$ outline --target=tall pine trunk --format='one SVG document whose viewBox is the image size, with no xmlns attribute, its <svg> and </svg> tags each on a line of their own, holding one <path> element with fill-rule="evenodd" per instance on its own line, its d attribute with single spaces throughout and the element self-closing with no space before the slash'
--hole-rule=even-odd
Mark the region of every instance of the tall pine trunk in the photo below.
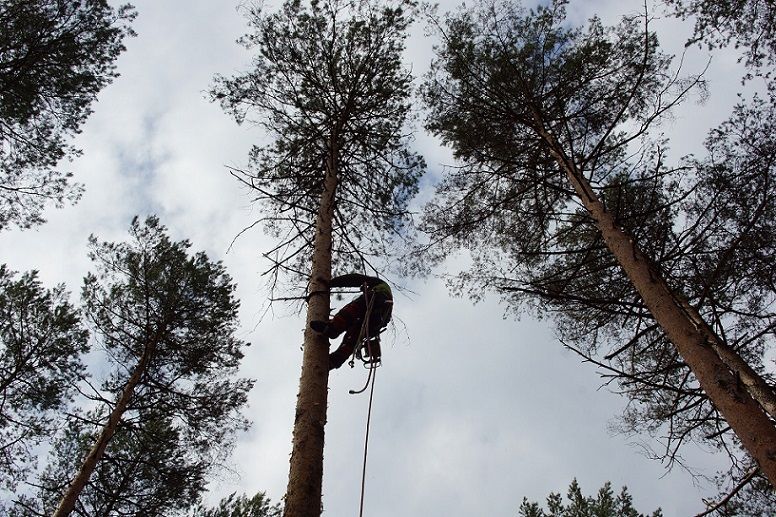
<svg viewBox="0 0 776 517">
<path fill-rule="evenodd" d="M 73 510 L 81 492 L 88 482 L 97 464 L 101 459 L 109 443 L 116 431 L 119 423 L 134 393 L 134 390 L 146 369 L 149 361 L 155 350 L 157 339 L 153 338 L 145 348 L 142 356 L 124 387 L 119 398 L 96 442 L 86 457 L 79 471 L 63 495 L 57 508 L 51 517 L 68 517 Z"/>
<path fill-rule="evenodd" d="M 323 466 L 324 428 L 326 421 L 328 386 L 328 339 L 323 335 L 312 331 L 309 323 L 313 320 L 328 321 L 330 311 L 329 284 L 331 277 L 332 247 L 332 229 L 337 183 L 337 159 L 336 138 L 332 137 L 329 147 L 324 185 L 316 221 L 314 247 L 309 284 L 310 295 L 308 305 L 304 339 L 302 368 L 293 433 L 293 441 L 288 484 L 285 498 L 284 517 L 310 517 L 319 516 L 322 510 L 321 501 Z"/>
<path fill-rule="evenodd" d="M 696 309 L 680 293 L 674 293 L 675 301 L 686 313 L 693 322 L 706 336 L 706 341 L 714 350 L 720 358 L 736 376 L 752 397 L 772 419 L 776 419 L 776 394 L 769 384 L 731 347 L 720 339 Z"/>
<path fill-rule="evenodd" d="M 776 395 L 770 386 L 735 350 L 725 343 L 720 340 L 717 335 L 709 329 L 709 343 L 725 364 L 735 373 L 751 395 L 773 419 L 776 419 Z M 698 314 L 695 308 L 686 304 L 688 311 Z"/>
<path fill-rule="evenodd" d="M 657 271 L 632 238 L 619 226 L 573 163 L 563 154 L 552 135 L 540 129 L 540 134 L 550 148 L 552 153 L 601 233 L 606 245 L 639 293 L 650 312 L 696 377 L 702 389 L 722 415 L 773 486 L 776 486 L 776 427 L 742 382 L 740 374 L 730 368 L 732 350 L 727 349 L 728 361 L 724 361 L 716 351 L 724 346 L 698 313 L 671 290 L 661 272 Z M 745 363 L 739 356 L 738 363 Z"/>
</svg>

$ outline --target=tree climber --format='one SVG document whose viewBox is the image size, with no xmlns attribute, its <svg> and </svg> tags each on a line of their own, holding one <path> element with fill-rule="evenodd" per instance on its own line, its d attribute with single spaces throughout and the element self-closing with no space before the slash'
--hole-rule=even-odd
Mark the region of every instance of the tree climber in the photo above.
<svg viewBox="0 0 776 517">
<path fill-rule="evenodd" d="M 391 319 L 393 302 L 391 288 L 386 282 L 379 278 L 353 273 L 332 278 L 328 287 L 363 287 L 365 292 L 343 307 L 327 322 L 313 319 L 310 324 L 312 329 L 323 334 L 329 339 L 333 339 L 345 332 L 341 345 L 333 352 L 329 354 L 329 370 L 339 368 L 354 351 L 357 346 L 364 318 L 371 302 L 371 310 L 367 326 L 368 338 L 375 338 Z"/>
</svg>

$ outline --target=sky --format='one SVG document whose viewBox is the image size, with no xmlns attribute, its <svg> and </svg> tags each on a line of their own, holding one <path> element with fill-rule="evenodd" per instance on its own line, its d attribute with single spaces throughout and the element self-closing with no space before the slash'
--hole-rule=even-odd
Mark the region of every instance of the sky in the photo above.
<svg viewBox="0 0 776 517">
<path fill-rule="evenodd" d="M 266 137 L 258 127 L 239 126 L 205 95 L 216 73 L 231 75 L 247 69 L 251 55 L 234 41 L 248 29 L 235 0 L 137 0 L 136 37 L 126 41 L 127 50 L 117 62 L 120 77 L 100 94 L 93 113 L 74 142 L 84 154 L 66 166 L 87 189 L 78 205 L 45 211 L 48 222 L 34 230 L 0 232 L 3 260 L 14 270 L 38 269 L 45 285 L 65 283 L 76 298 L 84 275 L 91 269 L 85 248 L 90 233 L 104 240 L 124 240 L 133 215 L 157 214 L 175 239 L 191 239 L 194 248 L 224 263 L 237 284 L 242 305 L 240 338 L 250 342 L 240 374 L 257 380 L 244 414 L 254 422 L 250 431 L 239 436 L 228 468 L 214 476 L 205 499 L 211 503 L 232 492 L 264 492 L 277 502 L 285 491 L 300 367 L 304 317 L 295 308 L 276 304 L 267 312 L 268 291 L 260 274 L 269 267 L 260 256 L 273 242 L 259 230 L 249 231 L 230 245 L 236 235 L 258 217 L 250 194 L 229 176 L 226 166 L 245 166 L 250 147 Z M 542 501 L 550 491 L 562 491 L 576 477 L 585 493 L 594 494 L 608 479 L 616 488 L 627 485 L 640 512 L 662 508 L 666 516 L 692 515 L 704 509 L 700 499 L 714 493 L 680 467 L 668 472 L 644 451 L 661 448 L 660 441 L 643 435 L 623 436 L 612 431 L 626 400 L 606 389 L 594 368 L 563 349 L 549 320 L 516 319 L 491 295 L 475 306 L 467 298 L 453 298 L 438 276 L 425 279 L 403 279 L 406 291 L 397 295 L 394 312 L 396 323 L 383 340 L 383 366 L 376 373 L 366 484 L 365 513 L 369 517 L 441 515 L 516 515 L 522 498 Z M 368 396 L 347 393 L 366 382 L 366 370 L 344 368 L 331 373 L 323 484 L 324 516 L 357 515 Z M 702 105 L 692 98 L 663 129 L 670 138 L 674 157 L 701 150 L 706 130 L 728 117 L 741 77 L 734 55 L 718 54 L 708 67 L 709 97 Z M 571 0 L 570 17 L 576 24 L 597 13 L 606 22 L 643 10 L 643 0 Z M 430 166 L 420 198 L 427 198 L 444 165 L 453 164 L 450 153 L 419 128 L 414 144 Z M 425 37 L 422 24 L 414 25 L 406 58 L 417 76 L 427 68 L 433 41 Z M 682 52 L 690 27 L 663 18 L 654 24 L 667 50 Z M 709 476 L 724 464 L 711 453 L 690 447 L 685 451 L 687 463 Z M 691 48 L 684 60 L 688 72 L 699 72 L 709 59 L 705 52 Z"/>
</svg>

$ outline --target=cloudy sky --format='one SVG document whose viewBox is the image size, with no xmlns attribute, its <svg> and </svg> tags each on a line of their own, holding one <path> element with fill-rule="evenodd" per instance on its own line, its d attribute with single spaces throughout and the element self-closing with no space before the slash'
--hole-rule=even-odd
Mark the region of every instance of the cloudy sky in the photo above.
<svg viewBox="0 0 776 517">
<path fill-rule="evenodd" d="M 123 240 L 133 215 L 158 214 L 175 239 L 190 238 L 195 248 L 224 261 L 239 286 L 242 309 L 242 338 L 252 343 L 244 360 L 243 374 L 258 379 L 246 414 L 254 422 L 251 431 L 240 437 L 229 469 L 214 479 L 207 499 L 212 502 L 229 493 L 266 491 L 274 502 L 281 498 L 285 489 L 301 355 L 303 316 L 279 304 L 266 314 L 267 294 L 259 274 L 268 266 L 260 256 L 272 243 L 258 230 L 243 235 L 227 253 L 230 242 L 258 214 L 249 195 L 228 175 L 225 165 L 244 166 L 250 146 L 264 137 L 260 129 L 237 125 L 205 96 L 215 73 L 228 75 L 246 69 L 250 55 L 234 42 L 247 28 L 234 0 L 136 0 L 138 36 L 127 41 L 127 50 L 117 62 L 121 77 L 101 93 L 93 115 L 76 141 L 84 155 L 67 166 L 87 189 L 77 206 L 47 211 L 48 223 L 32 231 L 0 233 L 3 258 L 13 270 L 38 269 L 45 284 L 66 283 L 75 294 L 90 266 L 86 254 L 87 237 L 92 233 L 106 240 Z M 366 514 L 372 517 L 438 515 L 515 515 L 523 497 L 541 501 L 551 490 L 564 491 L 575 476 L 586 493 L 594 493 L 605 481 L 628 486 L 642 512 L 661 506 L 667 516 L 695 514 L 703 508 L 700 499 L 712 492 L 679 467 L 667 473 L 663 465 L 646 457 L 645 448 L 660 449 L 660 442 L 644 436 L 621 436 L 609 430 L 626 401 L 603 388 L 596 371 L 562 348 L 549 321 L 503 319 L 504 310 L 492 298 L 473 306 L 469 300 L 451 298 L 441 280 L 406 280 L 409 294 L 397 296 L 395 330 L 384 339 L 384 367 L 377 372 L 367 480 Z M 324 506 L 327 516 L 357 515 L 367 395 L 350 396 L 348 390 L 363 385 L 366 370 L 357 367 L 332 373 L 325 454 Z M 710 97 L 703 107 L 691 99 L 666 129 L 676 156 L 699 151 L 707 128 L 725 119 L 734 101 L 740 75 L 733 56 L 716 56 L 709 69 Z M 571 0 L 570 13 L 575 23 L 598 13 L 606 22 L 643 9 L 643 0 Z M 427 158 L 430 185 L 451 158 L 433 139 L 418 132 L 416 149 Z M 415 26 L 407 55 L 417 75 L 427 68 L 433 42 L 423 37 L 423 26 Z M 690 28 L 672 20 L 655 22 L 663 44 L 680 53 Z M 701 474 L 712 475 L 721 462 L 704 451 L 687 449 L 686 458 Z M 688 73 L 701 70 L 709 56 L 692 48 L 685 60 Z"/>
</svg>

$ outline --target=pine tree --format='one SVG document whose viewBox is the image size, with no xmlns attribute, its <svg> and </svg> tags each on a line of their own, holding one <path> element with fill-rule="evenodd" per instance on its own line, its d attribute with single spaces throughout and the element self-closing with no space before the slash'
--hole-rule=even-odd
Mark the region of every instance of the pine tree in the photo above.
<svg viewBox="0 0 776 517">
<path fill-rule="evenodd" d="M 87 351 L 88 332 L 81 325 L 79 312 L 68 301 L 68 295 L 63 286 L 45 290 L 34 271 L 19 275 L 10 271 L 4 265 L 0 267 L 0 477 L 3 487 L 13 490 L 17 483 L 34 464 L 34 447 L 54 434 L 59 413 L 65 408 L 74 391 L 74 385 L 80 378 L 83 367 L 81 355 Z"/>
<path fill-rule="evenodd" d="M 114 9 L 104 0 L 4 0 L 0 5 L 0 231 L 12 224 L 25 228 L 44 222 L 41 213 L 47 203 L 61 206 L 65 201 L 74 202 L 80 197 L 82 187 L 70 183 L 71 173 L 62 173 L 54 168 L 64 160 L 78 155 L 79 151 L 68 142 L 78 132 L 91 111 L 91 106 L 99 92 L 116 77 L 115 61 L 124 48 L 122 40 L 133 33 L 129 27 L 136 14 L 129 4 Z"/>
<path fill-rule="evenodd" d="M 335 0 L 324 2 L 287 1 L 274 15 L 251 9 L 248 17 L 254 32 L 241 41 L 256 52 L 252 70 L 231 79 L 218 77 L 212 96 L 240 121 L 256 121 L 273 135 L 274 143 L 251 150 L 250 169 L 233 173 L 255 192 L 267 217 L 261 219 L 280 242 L 266 254 L 273 262 L 272 273 L 290 272 L 294 280 L 307 279 L 308 304 L 302 368 L 294 431 L 289 481 L 285 503 L 285 515 L 311 516 L 320 514 L 328 371 L 328 340 L 308 328 L 311 320 L 328 320 L 330 305 L 328 285 L 334 267 L 374 267 L 371 262 L 390 253 L 394 240 L 403 238 L 408 220 L 407 202 L 414 194 L 424 165 L 422 159 L 407 150 L 406 126 L 412 77 L 402 66 L 401 60 L 412 1 L 382 2 Z"/>
<path fill-rule="evenodd" d="M 192 513 L 192 517 L 281 517 L 282 511 L 279 504 L 272 505 L 264 492 L 260 492 L 249 498 L 245 495 L 238 495 L 234 492 L 221 500 L 216 507 L 210 508 L 199 507 Z"/>
<path fill-rule="evenodd" d="M 776 415 L 773 388 L 708 321 L 701 312 L 707 297 L 673 277 L 677 248 L 692 271 L 691 227 L 682 235 L 673 235 L 675 216 L 697 184 L 686 189 L 688 167 L 669 167 L 665 162 L 664 142 L 649 142 L 648 133 L 701 79 L 683 79 L 670 69 L 670 59 L 659 52 L 656 37 L 648 31 L 648 17 L 624 19 L 617 27 L 607 28 L 594 18 L 586 29 L 564 26 L 566 1 L 529 11 L 507 2 L 481 2 L 478 9 L 457 14 L 437 26 L 444 40 L 424 90 L 431 112 L 427 127 L 452 147 L 464 166 L 453 170 L 438 188 L 437 199 L 427 208 L 425 224 L 435 245 L 431 251 L 439 259 L 462 247 L 474 253 L 473 269 L 461 276 L 461 284 L 496 288 L 518 303 L 528 294 L 539 308 L 557 315 L 563 337 L 587 343 L 587 351 L 594 354 L 603 343 L 614 343 L 633 332 L 607 355 L 610 359 L 628 353 L 640 370 L 614 369 L 627 391 L 635 384 L 648 390 L 630 392 L 638 402 L 648 402 L 652 417 L 683 413 L 686 432 L 676 430 L 676 448 L 694 432 L 715 439 L 729 427 L 771 480 L 776 479 L 776 431 L 767 414 Z M 689 303 L 685 289 L 700 296 Z M 656 397 L 649 400 L 638 398 L 643 393 Z M 701 412 L 700 421 L 689 415 Z"/>
<path fill-rule="evenodd" d="M 86 277 L 83 289 L 84 314 L 113 366 L 94 400 L 100 408 L 84 420 L 64 442 L 65 451 L 85 451 L 76 464 L 72 453 L 65 454 L 66 488 L 53 515 L 65 517 L 78 505 L 80 494 L 104 494 L 96 488 L 103 483 L 119 493 L 123 505 L 138 498 L 142 508 L 144 494 L 132 493 L 132 485 L 104 478 L 122 477 L 121 469 L 112 465 L 140 463 L 152 469 L 142 480 L 152 479 L 164 486 L 153 486 L 176 504 L 185 498 L 189 503 L 203 488 L 202 476 L 227 455 L 235 432 L 248 426 L 239 414 L 253 381 L 233 378 L 242 357 L 242 342 L 236 338 L 238 302 L 234 297 L 235 286 L 221 264 L 212 262 L 204 253 L 188 254 L 189 241 L 172 242 L 155 216 L 143 222 L 133 219 L 129 242 L 109 243 L 90 237 L 91 257 L 98 270 Z M 170 469 L 185 469 L 173 484 L 167 476 Z M 98 508 L 97 503 L 80 502 L 86 507 Z M 156 502 L 161 508 L 169 499 Z"/>
<path fill-rule="evenodd" d="M 574 479 L 569 486 L 567 493 L 568 504 L 564 504 L 563 499 L 559 493 L 550 493 L 546 500 L 547 506 L 547 512 L 536 502 L 529 502 L 527 498 L 524 498 L 519 509 L 519 517 L 646 517 L 633 507 L 631 496 L 628 492 L 627 487 L 623 487 L 620 493 L 615 498 L 611 487 L 611 483 L 607 482 L 598 492 L 596 497 L 584 496 L 576 479 Z M 649 517 L 662 517 L 662 511 L 658 509 L 652 513 Z"/>
</svg>

